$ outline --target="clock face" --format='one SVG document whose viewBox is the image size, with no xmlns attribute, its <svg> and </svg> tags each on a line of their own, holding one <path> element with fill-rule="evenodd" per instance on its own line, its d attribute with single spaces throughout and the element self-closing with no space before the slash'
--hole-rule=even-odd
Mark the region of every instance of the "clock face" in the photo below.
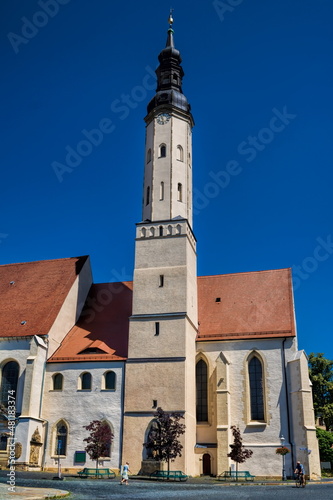
<svg viewBox="0 0 333 500">
<path fill-rule="evenodd" d="M 163 125 L 169 121 L 171 117 L 170 115 L 166 113 L 162 113 L 157 116 L 157 122 L 162 125 Z"/>
</svg>

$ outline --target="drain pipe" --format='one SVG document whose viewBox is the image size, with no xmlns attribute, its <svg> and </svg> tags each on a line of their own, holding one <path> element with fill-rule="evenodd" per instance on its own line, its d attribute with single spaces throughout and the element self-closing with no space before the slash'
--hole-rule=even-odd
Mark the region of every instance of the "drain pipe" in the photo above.
<svg viewBox="0 0 333 500">
<path fill-rule="evenodd" d="M 288 440 L 291 446 L 291 451 L 292 469 L 295 463 L 294 458 L 294 443 L 291 442 L 291 421 L 290 410 L 289 397 L 287 379 L 287 371 L 285 355 L 285 343 L 287 339 L 285 336 L 282 342 L 282 357 L 283 369 L 283 373 L 285 388 L 286 406 L 287 410 L 288 432 Z"/>
</svg>

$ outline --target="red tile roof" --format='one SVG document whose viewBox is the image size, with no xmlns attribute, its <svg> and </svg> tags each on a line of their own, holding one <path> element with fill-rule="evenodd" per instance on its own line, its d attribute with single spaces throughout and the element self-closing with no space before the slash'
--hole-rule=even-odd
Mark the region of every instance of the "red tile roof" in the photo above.
<svg viewBox="0 0 333 500">
<path fill-rule="evenodd" d="M 129 319 L 132 313 L 132 282 L 97 284 L 92 285 L 86 303 L 79 320 L 64 339 L 60 346 L 48 361 L 53 362 L 101 361 L 108 360 L 123 360 L 127 359 L 128 345 Z"/>
<path fill-rule="evenodd" d="M 4 265 L 0 265 L 0 295 L 1 299 L 0 312 L 0 337 L 21 337 L 48 334 L 70 289 L 88 257 L 84 256 L 71 258 Z"/>
<path fill-rule="evenodd" d="M 290 269 L 274 270 L 201 277 L 198 278 L 198 305 L 199 327 L 197 341 L 281 337 L 295 336 L 291 273 Z"/>
</svg>

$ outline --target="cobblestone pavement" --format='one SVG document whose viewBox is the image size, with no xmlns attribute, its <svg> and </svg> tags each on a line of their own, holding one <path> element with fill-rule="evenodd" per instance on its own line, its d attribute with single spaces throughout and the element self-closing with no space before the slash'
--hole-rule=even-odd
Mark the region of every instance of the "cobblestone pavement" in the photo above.
<svg viewBox="0 0 333 500">
<path fill-rule="evenodd" d="M 0 499 L 9 500 L 31 500 L 35 498 L 49 498 L 52 493 L 48 489 L 64 490 L 70 492 L 69 500 L 98 500 L 109 499 L 116 500 L 120 499 L 137 500 L 219 500 L 224 499 L 250 500 L 254 499 L 265 500 L 290 500 L 288 498 L 304 500 L 308 499 L 315 500 L 333 500 L 333 482 L 309 483 L 305 489 L 296 489 L 294 482 L 257 484 L 248 483 L 240 485 L 220 483 L 212 478 L 200 478 L 181 483 L 175 482 L 171 483 L 139 480 L 131 479 L 129 486 L 119 485 L 119 480 L 85 480 L 68 476 L 61 482 L 52 480 L 54 474 L 40 473 L 18 472 L 16 477 L 17 493 L 21 492 L 20 487 L 30 488 L 35 487 L 42 489 L 37 491 L 38 496 L 18 496 L 5 491 L 5 496 L 0 496 Z M 0 492 L 7 489 L 5 471 L 0 471 Z"/>
</svg>

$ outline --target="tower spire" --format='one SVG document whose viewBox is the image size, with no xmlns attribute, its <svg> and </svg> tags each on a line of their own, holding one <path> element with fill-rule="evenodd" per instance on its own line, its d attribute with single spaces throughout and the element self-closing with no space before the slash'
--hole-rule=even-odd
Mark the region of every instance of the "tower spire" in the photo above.
<svg viewBox="0 0 333 500">
<path fill-rule="evenodd" d="M 170 9 L 170 12 L 168 20 L 169 26 L 167 33 L 167 39 L 165 48 L 160 53 L 158 57 L 159 65 L 155 72 L 157 76 L 157 86 L 156 93 L 147 106 L 148 115 L 153 111 L 160 106 L 177 108 L 188 113 L 191 117 L 193 123 L 193 119 L 190 113 L 190 106 L 182 90 L 182 81 L 184 73 L 181 63 L 182 61 L 180 53 L 175 47 L 173 25 L 174 21 L 172 13 L 174 9 Z"/>
<path fill-rule="evenodd" d="M 168 35 L 167 37 L 166 48 L 169 47 L 174 48 L 174 44 L 173 35 L 174 31 L 172 28 L 173 23 L 174 21 L 172 15 L 172 13 L 174 9 L 170 8 L 170 12 L 168 20 L 169 24 Z"/>
</svg>

